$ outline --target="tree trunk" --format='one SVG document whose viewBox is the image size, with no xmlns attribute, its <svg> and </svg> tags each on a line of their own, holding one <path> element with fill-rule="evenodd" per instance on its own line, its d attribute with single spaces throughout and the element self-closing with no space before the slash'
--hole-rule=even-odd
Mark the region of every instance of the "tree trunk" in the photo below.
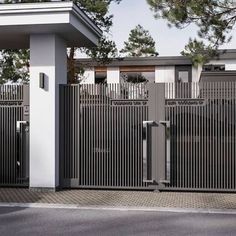
<svg viewBox="0 0 236 236">
<path fill-rule="evenodd" d="M 74 64 L 74 60 L 75 48 L 73 47 L 69 49 L 69 52 L 67 58 L 67 78 L 68 84 L 71 84 L 76 83 L 75 72 Z"/>
</svg>

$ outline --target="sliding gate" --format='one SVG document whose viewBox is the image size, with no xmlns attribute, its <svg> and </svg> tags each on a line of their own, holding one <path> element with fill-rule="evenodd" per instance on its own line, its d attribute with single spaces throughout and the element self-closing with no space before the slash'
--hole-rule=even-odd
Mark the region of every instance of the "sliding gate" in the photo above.
<svg viewBox="0 0 236 236">
<path fill-rule="evenodd" d="M 61 171 L 61 185 L 65 187 L 95 188 L 181 190 L 197 190 L 234 191 L 236 187 L 236 147 L 235 143 L 236 127 L 235 123 L 236 115 L 236 84 L 232 82 L 224 83 L 212 83 L 150 84 L 146 85 L 136 84 L 84 85 L 69 86 L 64 84 L 60 89 L 61 107 L 60 120 L 61 130 L 60 137 L 61 157 L 60 161 Z"/>
<path fill-rule="evenodd" d="M 236 82 L 205 82 L 203 83 L 195 83 L 179 84 L 175 86 L 172 84 L 166 84 L 165 91 L 166 102 L 165 119 L 170 121 L 169 140 L 170 155 L 169 176 L 169 183 L 164 186 L 168 189 L 205 190 L 209 190 L 236 191 Z"/>
<path fill-rule="evenodd" d="M 29 117 L 29 89 L 27 85 L 0 85 L 0 186 L 28 186 L 29 174 L 29 129 L 28 125 Z"/>
</svg>

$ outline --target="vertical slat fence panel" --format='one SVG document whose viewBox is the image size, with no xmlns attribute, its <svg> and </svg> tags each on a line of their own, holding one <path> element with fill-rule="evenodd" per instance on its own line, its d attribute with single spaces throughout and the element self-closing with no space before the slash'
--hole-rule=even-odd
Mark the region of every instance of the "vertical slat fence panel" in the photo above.
<svg viewBox="0 0 236 236">
<path fill-rule="evenodd" d="M 171 183 L 166 185 L 166 189 L 202 190 L 225 191 L 235 191 L 235 171 L 236 165 L 235 158 L 235 133 L 236 127 L 235 122 L 236 106 L 235 108 L 236 90 L 236 82 L 202 82 L 198 83 L 181 83 L 177 85 L 169 84 L 166 85 L 166 120 L 170 120 L 171 126 Z M 173 97 L 172 86 L 175 86 L 175 94 Z"/>
<path fill-rule="evenodd" d="M 91 85 L 84 84 L 82 85 L 61 85 L 60 89 L 61 103 L 60 123 L 61 127 L 61 166 L 62 164 L 61 182 L 62 186 L 70 187 L 91 188 L 131 188 L 144 189 L 148 188 L 147 184 L 143 183 L 142 172 L 142 125 L 143 121 L 148 119 L 147 100 L 147 90 L 145 85 L 119 84 L 111 84 L 107 85 L 101 84 Z"/>
<path fill-rule="evenodd" d="M 106 85 L 100 84 L 98 85 L 62 85 L 61 90 L 61 123 L 63 132 L 62 151 L 63 174 L 62 178 L 64 186 L 87 188 L 120 188 L 151 189 L 153 187 L 143 182 L 143 166 L 143 149 L 142 144 L 143 134 L 142 125 L 143 121 L 148 120 L 148 93 L 146 85 L 140 84 L 112 84 Z M 206 82 L 204 83 L 190 83 L 166 84 L 165 90 L 166 96 L 166 120 L 170 121 L 170 183 L 166 183 L 165 189 L 229 191 L 235 191 L 236 186 L 235 175 L 236 163 L 235 159 L 236 149 L 235 141 L 236 129 L 235 121 L 236 117 L 236 82 Z M 0 112 L 0 117 L 4 116 Z"/>
<path fill-rule="evenodd" d="M 21 125 L 18 133 L 16 129 L 17 121 L 23 121 L 24 115 L 24 92 L 27 92 L 28 87 L 24 90 L 27 85 L 0 85 L 0 186 L 28 186 L 28 182 L 29 180 L 27 175 L 28 171 L 28 163 L 26 163 L 28 160 L 27 154 L 28 143 L 26 144 L 27 140 L 25 126 Z"/>
</svg>

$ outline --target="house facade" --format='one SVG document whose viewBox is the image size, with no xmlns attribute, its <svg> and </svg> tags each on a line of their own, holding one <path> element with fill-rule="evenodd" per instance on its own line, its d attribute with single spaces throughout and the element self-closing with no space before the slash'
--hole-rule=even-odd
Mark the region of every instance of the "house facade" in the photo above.
<svg viewBox="0 0 236 236">
<path fill-rule="evenodd" d="M 114 58 L 108 65 L 102 66 L 90 59 L 80 59 L 75 62 L 77 65 L 82 63 L 85 69 L 85 72 L 83 76 L 82 83 L 89 84 L 101 83 L 105 82 L 110 83 L 121 83 L 123 82 L 137 79 L 137 81 L 147 81 L 151 83 L 158 83 L 189 82 L 197 82 L 201 79 L 202 75 L 204 76 L 208 73 L 220 72 L 224 74 L 230 73 L 232 74 L 236 69 L 236 50 L 234 49 L 228 50 L 220 51 L 218 57 L 211 60 L 205 65 L 196 67 L 192 64 L 191 60 L 183 56 L 163 57 L 150 57 L 128 58 Z"/>
</svg>

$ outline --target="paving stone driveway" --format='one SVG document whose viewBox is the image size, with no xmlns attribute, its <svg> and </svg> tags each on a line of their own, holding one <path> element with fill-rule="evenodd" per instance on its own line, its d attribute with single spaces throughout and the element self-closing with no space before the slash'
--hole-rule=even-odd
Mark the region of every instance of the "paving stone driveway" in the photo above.
<svg viewBox="0 0 236 236">
<path fill-rule="evenodd" d="M 236 209 L 236 194 L 218 193 L 190 193 L 168 192 L 160 192 L 162 193 L 154 192 L 128 191 L 109 191 L 87 190 L 65 190 L 54 193 L 50 192 L 46 193 L 29 191 L 28 189 L 16 188 L 0 188 L 0 203 L 38 203 L 61 204 L 75 204 L 82 207 L 94 207 L 101 206 L 108 207 L 151 207 L 149 208 L 157 207 L 180 208 L 191 208 L 224 209 Z"/>
</svg>

